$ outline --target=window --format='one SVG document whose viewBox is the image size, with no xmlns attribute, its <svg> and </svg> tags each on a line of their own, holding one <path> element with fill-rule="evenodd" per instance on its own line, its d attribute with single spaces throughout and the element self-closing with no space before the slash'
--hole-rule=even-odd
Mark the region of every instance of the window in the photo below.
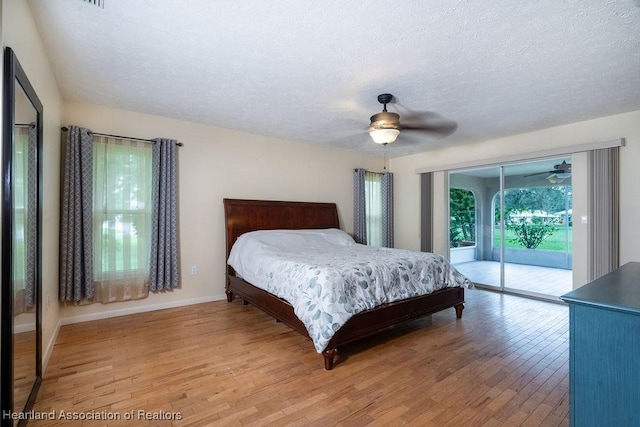
<svg viewBox="0 0 640 427">
<path fill-rule="evenodd" d="M 370 172 L 365 172 L 365 207 L 366 215 L 367 237 L 367 243 L 371 246 L 383 246 L 382 194 L 382 174 Z"/>
<path fill-rule="evenodd" d="M 178 250 L 177 197 L 177 141 L 165 138 L 142 140 L 96 134 L 85 128 L 70 126 L 67 139 L 62 197 L 60 247 L 60 301 L 77 303 L 112 302 L 146 298 L 149 293 L 173 289 L 180 286 Z"/>
<path fill-rule="evenodd" d="M 27 210 L 26 202 L 27 192 L 27 175 L 28 171 L 27 162 L 28 138 L 27 129 L 17 127 L 13 148 L 14 166 L 12 179 L 14 183 L 13 202 L 13 216 L 14 220 L 13 233 L 13 275 L 14 285 L 20 289 L 24 287 L 25 273 L 26 264 L 25 257 L 25 238 Z"/>
<path fill-rule="evenodd" d="M 394 222 L 393 215 L 393 174 L 388 172 L 380 173 L 368 172 L 362 168 L 354 169 L 354 238 L 356 242 L 372 246 L 393 247 L 393 226 Z"/>
<path fill-rule="evenodd" d="M 34 312 L 35 308 L 36 258 L 38 219 L 37 204 L 37 173 L 32 166 L 36 160 L 37 144 L 36 127 L 31 124 L 17 124 L 15 128 L 14 141 L 12 148 L 13 163 L 12 174 L 12 209 L 13 213 L 12 240 L 12 278 L 14 289 L 14 314 Z"/>
<path fill-rule="evenodd" d="M 29 168 L 29 157 L 35 155 L 35 139 L 32 134 L 35 130 L 32 126 L 18 125 L 15 129 L 14 143 L 12 148 L 13 162 L 12 178 L 13 182 L 13 216 L 12 255 L 13 281 L 16 292 L 22 292 L 29 286 L 33 287 L 33 268 L 27 252 L 35 245 L 35 235 L 37 216 L 34 206 L 36 201 L 29 198 L 30 194 L 34 194 L 36 182 L 33 173 Z M 31 298 L 27 301 L 27 306 L 33 306 L 33 302 Z"/>
<path fill-rule="evenodd" d="M 120 281 L 134 278 L 148 280 L 152 208 L 151 191 L 151 180 L 152 149 L 149 143 L 94 136 L 93 149 L 93 243 L 94 281 L 99 282 Z"/>
</svg>

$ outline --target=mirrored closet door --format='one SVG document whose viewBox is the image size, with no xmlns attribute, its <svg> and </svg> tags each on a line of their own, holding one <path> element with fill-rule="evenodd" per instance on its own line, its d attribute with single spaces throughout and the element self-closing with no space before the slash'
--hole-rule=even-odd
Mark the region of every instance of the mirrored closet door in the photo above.
<svg viewBox="0 0 640 427">
<path fill-rule="evenodd" d="M 2 426 L 26 424 L 25 416 L 20 416 L 31 409 L 42 378 L 41 357 L 41 316 L 42 312 L 41 279 L 41 234 L 42 166 L 41 161 L 43 130 L 43 107 L 13 51 L 5 47 L 3 85 L 2 202 L 2 271 L 1 360 L 2 386 L 0 395 L 2 408 Z"/>
</svg>

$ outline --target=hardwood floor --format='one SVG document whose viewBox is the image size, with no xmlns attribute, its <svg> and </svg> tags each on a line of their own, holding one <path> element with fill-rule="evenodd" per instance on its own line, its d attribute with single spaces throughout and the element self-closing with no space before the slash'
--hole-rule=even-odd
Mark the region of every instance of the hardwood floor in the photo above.
<svg viewBox="0 0 640 427">
<path fill-rule="evenodd" d="M 61 330 L 33 410 L 40 412 L 56 410 L 55 420 L 30 421 L 29 425 L 154 425 L 201 426 L 210 425 L 249 425 L 360 426 L 364 425 L 469 426 L 545 426 L 568 425 L 568 307 L 480 290 L 468 290 L 463 318 L 457 321 L 452 308 L 426 319 L 409 322 L 368 340 L 341 350 L 332 371 L 324 371 L 322 357 L 314 351 L 312 342 L 249 305 L 222 301 L 65 326 Z M 121 418 L 114 421 L 97 420 L 71 423 L 58 418 L 61 410 L 70 415 L 101 415 Z M 137 411 L 167 417 L 179 412 L 181 420 L 144 420 Z M 133 421 L 124 420 L 133 411 Z"/>
</svg>

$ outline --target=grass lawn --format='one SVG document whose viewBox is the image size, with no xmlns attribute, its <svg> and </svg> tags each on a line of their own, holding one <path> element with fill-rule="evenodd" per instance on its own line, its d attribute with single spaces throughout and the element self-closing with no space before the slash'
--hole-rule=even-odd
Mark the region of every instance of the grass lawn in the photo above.
<svg viewBox="0 0 640 427">
<path fill-rule="evenodd" d="M 559 226 L 554 233 L 543 241 L 536 249 L 543 250 L 565 251 L 565 229 L 563 226 Z M 515 233 L 509 230 L 505 230 L 505 248 L 524 248 L 524 246 L 515 241 Z M 496 228 L 494 231 L 494 247 L 500 247 L 500 229 Z M 572 254 L 572 227 L 568 227 L 568 251 Z"/>
</svg>

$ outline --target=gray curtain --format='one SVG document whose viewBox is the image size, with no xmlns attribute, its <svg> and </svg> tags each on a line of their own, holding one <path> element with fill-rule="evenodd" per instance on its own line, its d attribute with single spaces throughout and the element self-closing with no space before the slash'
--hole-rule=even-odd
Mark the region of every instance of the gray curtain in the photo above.
<svg viewBox="0 0 640 427">
<path fill-rule="evenodd" d="M 367 244 L 366 210 L 365 195 L 365 170 L 361 168 L 354 169 L 354 240 L 358 243 Z"/>
<path fill-rule="evenodd" d="M 152 189 L 153 193 L 152 202 L 152 224 L 149 289 L 154 292 L 172 289 L 179 287 L 177 212 L 177 141 L 170 139 L 158 138 L 154 140 L 152 168 Z"/>
<path fill-rule="evenodd" d="M 593 150 L 588 153 L 589 175 L 589 280 L 593 280 L 610 272 L 619 267 L 619 147 L 613 147 L 604 149 Z"/>
<path fill-rule="evenodd" d="M 426 252 L 433 252 L 433 242 L 432 244 L 433 237 L 432 212 L 433 208 L 432 197 L 433 190 L 432 189 L 432 173 L 421 173 L 421 187 L 420 191 L 421 195 L 421 214 L 420 218 L 421 226 L 421 251 Z"/>
<path fill-rule="evenodd" d="M 71 126 L 67 134 L 64 164 L 64 173 L 62 193 L 60 269 L 60 289 L 59 300 L 67 302 L 79 302 L 93 297 L 92 228 L 92 191 L 93 187 L 92 164 L 93 157 L 92 140 L 89 130 L 75 126 Z"/>
<path fill-rule="evenodd" d="M 38 180 L 37 141 L 37 128 L 34 123 L 28 130 L 27 161 L 28 168 L 27 175 L 27 189 L 26 210 L 27 214 L 25 228 L 25 306 L 30 307 L 35 307 L 35 296 L 34 292 L 36 279 L 37 244 L 38 218 L 38 212 L 37 208 L 38 198 L 37 178 Z"/>
<path fill-rule="evenodd" d="M 393 206 L 394 202 L 393 195 L 393 173 L 386 172 L 381 175 L 382 189 L 382 246 L 391 248 L 394 247 L 394 225 Z"/>
</svg>

